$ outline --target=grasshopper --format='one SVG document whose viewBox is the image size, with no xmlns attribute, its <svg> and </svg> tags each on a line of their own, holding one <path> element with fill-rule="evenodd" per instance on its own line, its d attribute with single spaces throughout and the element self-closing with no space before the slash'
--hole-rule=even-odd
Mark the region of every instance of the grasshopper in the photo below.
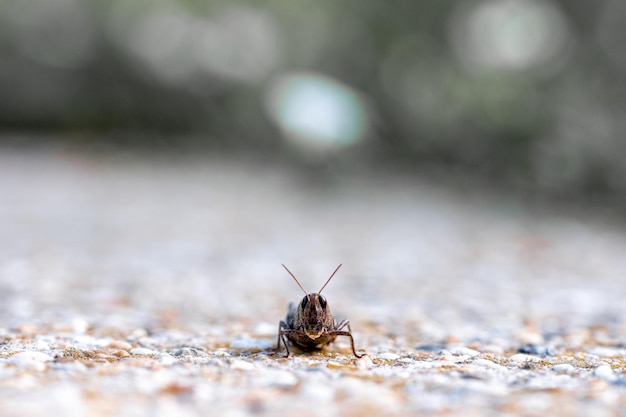
<svg viewBox="0 0 626 417">
<path fill-rule="evenodd" d="M 279 322 L 279 328 L 277 346 L 277 350 L 280 350 L 281 340 L 285 346 L 286 352 L 285 357 L 289 357 L 290 353 L 287 340 L 302 350 L 307 351 L 320 350 L 325 346 L 333 342 L 337 336 L 349 336 L 353 354 L 359 359 L 366 354 L 359 355 L 356 351 L 349 321 L 347 319 L 337 323 L 332 314 L 326 298 L 320 294 L 343 264 L 340 264 L 317 293 L 307 293 L 293 273 L 283 264 L 280 264 L 288 272 L 305 294 L 305 296 L 296 307 L 294 303 L 289 303 L 286 318 Z"/>
</svg>

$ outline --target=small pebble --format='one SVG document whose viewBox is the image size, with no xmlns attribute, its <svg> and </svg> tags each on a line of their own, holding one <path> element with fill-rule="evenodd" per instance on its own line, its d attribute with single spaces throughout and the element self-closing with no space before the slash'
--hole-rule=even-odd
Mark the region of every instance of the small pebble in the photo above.
<svg viewBox="0 0 626 417">
<path fill-rule="evenodd" d="M 201 350 L 191 347 L 181 347 L 183 348 L 178 348 L 174 350 L 171 354 L 174 356 L 193 357 L 208 357 L 209 355 L 205 352 Z"/>
<path fill-rule="evenodd" d="M 595 377 L 601 379 L 610 381 L 611 380 L 615 379 L 615 375 L 614 372 L 611 367 L 607 364 L 601 364 L 594 369 L 593 374 Z"/>
<path fill-rule="evenodd" d="M 477 359 L 472 362 L 472 365 L 482 367 L 484 368 L 497 369 L 505 370 L 506 368 L 492 361 L 485 359 Z"/>
<path fill-rule="evenodd" d="M 175 364 L 179 362 L 178 359 L 167 353 L 162 353 L 164 354 L 161 354 L 159 359 L 158 362 L 162 365 L 166 366 L 170 366 Z"/>
<path fill-rule="evenodd" d="M 253 363 L 238 359 L 231 359 L 229 363 L 230 367 L 233 369 L 248 371 L 252 370 L 256 367 Z"/>
<path fill-rule="evenodd" d="M 138 347 L 131 350 L 130 349 L 130 354 L 135 355 L 155 355 L 157 352 L 147 348 Z"/>
<path fill-rule="evenodd" d="M 47 366 L 46 363 L 47 362 L 53 361 L 53 358 L 45 353 L 33 351 L 25 351 L 16 354 L 10 357 L 7 362 L 15 365 L 21 368 L 39 371 L 45 370 Z"/>
<path fill-rule="evenodd" d="M 579 359 L 583 360 L 590 363 L 594 362 L 598 362 L 601 358 L 597 355 L 593 354 L 586 354 L 584 353 L 580 352 L 575 355 L 574 356 Z"/>
<path fill-rule="evenodd" d="M 390 361 L 396 360 L 400 357 L 399 355 L 391 352 L 385 352 L 378 355 L 378 358 L 384 360 L 392 360 Z"/>
<path fill-rule="evenodd" d="M 447 350 L 447 351 L 453 355 L 458 356 L 464 356 L 473 357 L 479 355 L 480 353 L 479 351 L 462 346 L 458 346 L 460 347 L 454 347 Z"/>
<path fill-rule="evenodd" d="M 518 354 L 513 355 L 508 359 L 511 361 L 520 363 L 531 362 L 536 362 L 541 361 L 541 359 L 535 356 L 520 353 Z"/>
<path fill-rule="evenodd" d="M 368 355 L 364 355 L 361 359 L 357 359 L 356 364 L 357 368 L 361 370 L 371 369 L 374 365 L 373 361 L 371 359 Z"/>
<path fill-rule="evenodd" d="M 107 345 L 108 348 L 115 349 L 119 349 L 129 351 L 132 349 L 132 345 L 129 343 L 125 341 L 119 340 L 114 340 Z"/>
<path fill-rule="evenodd" d="M 518 352 L 523 354 L 536 355 L 544 356 L 551 355 L 553 354 L 553 350 L 551 347 L 545 346 L 540 346 L 528 345 L 522 347 L 518 349 Z"/>
<path fill-rule="evenodd" d="M 569 373 L 574 371 L 575 369 L 576 368 L 572 365 L 567 363 L 561 363 L 563 364 L 558 364 L 552 367 L 551 370 L 555 372 Z"/>
<path fill-rule="evenodd" d="M 458 365 L 455 361 L 451 361 L 443 357 L 439 359 L 439 360 L 431 362 L 433 368 L 434 367 L 448 367 L 452 368 L 453 367 L 457 367 Z"/>
<path fill-rule="evenodd" d="M 105 353 L 95 353 L 93 356 L 94 359 L 102 359 L 107 360 L 111 358 L 111 356 Z"/>
<path fill-rule="evenodd" d="M 130 355 L 130 353 L 128 351 L 124 350 L 119 350 L 115 352 L 114 351 L 113 355 L 119 358 L 123 358 L 131 356 Z"/>
</svg>

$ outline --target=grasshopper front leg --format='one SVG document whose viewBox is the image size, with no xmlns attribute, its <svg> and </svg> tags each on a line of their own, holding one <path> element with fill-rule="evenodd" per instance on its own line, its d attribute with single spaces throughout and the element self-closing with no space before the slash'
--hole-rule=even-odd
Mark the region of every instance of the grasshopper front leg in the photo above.
<svg viewBox="0 0 626 417">
<path fill-rule="evenodd" d="M 279 323 L 278 335 L 277 344 L 276 350 L 280 352 L 281 338 L 287 352 L 284 357 L 289 357 L 290 353 L 287 342 L 284 335 L 285 331 L 289 331 L 290 329 L 287 324 L 287 323 L 281 320 Z"/>
</svg>

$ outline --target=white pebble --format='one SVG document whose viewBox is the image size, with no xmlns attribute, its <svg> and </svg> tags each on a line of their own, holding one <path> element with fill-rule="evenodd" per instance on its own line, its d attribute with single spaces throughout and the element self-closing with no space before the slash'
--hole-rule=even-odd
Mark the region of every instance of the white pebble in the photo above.
<svg viewBox="0 0 626 417">
<path fill-rule="evenodd" d="M 462 346 L 458 347 L 455 347 L 447 350 L 453 355 L 458 356 L 466 356 L 473 357 L 479 355 L 480 353 L 479 351 Z"/>
<path fill-rule="evenodd" d="M 218 357 L 222 357 L 224 358 L 232 356 L 230 354 L 222 348 L 221 348 L 214 351 L 213 352 L 213 356 Z"/>
<path fill-rule="evenodd" d="M 253 363 L 238 359 L 232 359 L 229 364 L 232 369 L 244 370 L 245 371 L 253 370 L 256 367 Z"/>
<path fill-rule="evenodd" d="M 399 358 L 400 356 L 397 354 L 390 352 L 385 352 L 378 355 L 378 358 L 384 360 L 395 360 Z"/>
<path fill-rule="evenodd" d="M 147 348 L 137 347 L 138 348 L 133 348 L 129 353 L 133 355 L 155 355 L 157 352 Z"/>
<path fill-rule="evenodd" d="M 511 361 L 521 363 L 532 362 L 536 362 L 541 361 L 541 359 L 535 356 L 524 354 L 515 354 L 509 358 Z"/>
<path fill-rule="evenodd" d="M 477 359 L 472 362 L 472 365 L 484 368 L 497 369 L 505 370 L 506 368 L 492 361 L 485 359 Z"/>
<path fill-rule="evenodd" d="M 594 369 L 593 374 L 596 378 L 604 379 L 605 380 L 612 380 L 616 377 L 611 367 L 607 364 L 602 364 L 600 365 Z"/>
<path fill-rule="evenodd" d="M 573 365 L 566 363 L 561 363 L 563 364 L 558 364 L 552 367 L 551 370 L 555 372 L 559 372 L 568 373 L 572 372 L 576 369 Z"/>
<path fill-rule="evenodd" d="M 9 358 L 8 362 L 13 364 L 19 367 L 34 370 L 41 371 L 46 369 L 46 362 L 54 361 L 52 357 L 44 353 L 35 351 L 24 351 L 26 352 L 21 352 L 14 355 Z"/>
<path fill-rule="evenodd" d="M 364 356 L 356 361 L 356 364 L 357 368 L 362 370 L 371 369 L 374 365 L 373 361 L 371 359 L 368 355 L 364 355 Z"/>
<path fill-rule="evenodd" d="M 178 361 L 178 359 L 169 354 L 165 353 L 164 353 L 160 355 L 158 362 L 163 365 L 168 366 L 175 365 Z"/>
<path fill-rule="evenodd" d="M 455 356 L 457 355 L 444 355 L 440 357 L 440 360 L 444 360 L 456 363 L 462 363 L 472 358 L 466 355 Z"/>
<path fill-rule="evenodd" d="M 196 348 L 190 347 L 181 347 L 183 348 L 178 348 L 173 351 L 171 355 L 178 357 L 201 357 L 205 358 L 209 356 L 206 352 L 203 351 Z"/>
<path fill-rule="evenodd" d="M 597 355 L 589 353 L 588 354 L 582 353 L 577 353 L 575 356 L 576 358 L 584 360 L 587 362 L 596 362 L 600 360 L 600 357 Z"/>
<path fill-rule="evenodd" d="M 458 367 L 458 364 L 454 361 L 446 360 L 443 357 L 436 361 L 430 362 L 432 368 L 449 367 Z"/>
</svg>

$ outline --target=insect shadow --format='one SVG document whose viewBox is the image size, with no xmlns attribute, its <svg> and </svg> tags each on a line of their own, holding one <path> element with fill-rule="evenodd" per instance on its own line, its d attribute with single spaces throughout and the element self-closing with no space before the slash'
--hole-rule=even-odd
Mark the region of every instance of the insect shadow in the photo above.
<svg viewBox="0 0 626 417">
<path fill-rule="evenodd" d="M 326 298 L 320 294 L 343 264 L 340 264 L 317 293 L 307 293 L 293 273 L 283 264 L 280 264 L 288 272 L 305 294 L 305 296 L 297 306 L 293 302 L 289 303 L 286 318 L 280 321 L 277 344 L 277 350 L 280 350 L 282 340 L 286 350 L 284 357 L 289 357 L 290 353 L 287 340 L 303 351 L 313 351 L 320 350 L 332 342 L 339 336 L 349 337 L 353 354 L 359 359 L 366 354 L 357 355 L 349 321 L 347 319 L 337 323 L 332 314 Z"/>
</svg>

